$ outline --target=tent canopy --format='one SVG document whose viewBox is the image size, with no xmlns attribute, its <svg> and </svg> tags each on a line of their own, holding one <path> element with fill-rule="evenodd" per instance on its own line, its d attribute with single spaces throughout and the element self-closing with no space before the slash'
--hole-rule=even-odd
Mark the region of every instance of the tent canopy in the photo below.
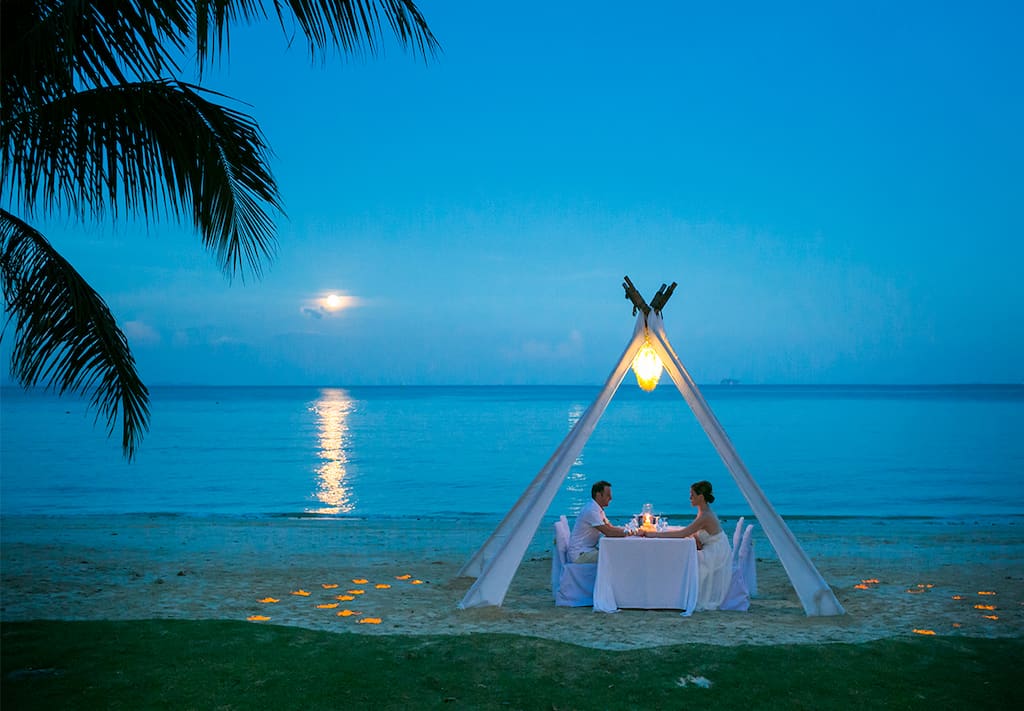
<svg viewBox="0 0 1024 711">
<path fill-rule="evenodd" d="M 676 285 L 663 285 L 648 306 L 627 277 L 623 285 L 637 317 L 632 336 L 598 395 L 487 540 L 461 569 L 460 575 L 477 578 L 458 606 L 462 609 L 481 606 L 500 606 L 528 547 L 570 468 L 582 450 L 641 348 L 648 345 L 654 349 L 679 392 L 694 414 L 729 471 L 776 552 L 808 616 L 841 615 L 845 612 L 832 591 L 746 468 L 722 427 L 670 344 L 664 329 L 661 312 Z"/>
</svg>

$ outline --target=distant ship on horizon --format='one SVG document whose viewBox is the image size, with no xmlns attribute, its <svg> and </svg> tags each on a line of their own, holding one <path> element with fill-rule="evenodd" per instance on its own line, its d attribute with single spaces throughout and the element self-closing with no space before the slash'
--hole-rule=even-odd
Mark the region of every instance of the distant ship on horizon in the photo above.
<svg viewBox="0 0 1024 711">
<path fill-rule="evenodd" d="M 737 385 L 741 382 L 737 379 L 731 378 L 723 378 L 720 382 L 721 385 Z"/>
</svg>

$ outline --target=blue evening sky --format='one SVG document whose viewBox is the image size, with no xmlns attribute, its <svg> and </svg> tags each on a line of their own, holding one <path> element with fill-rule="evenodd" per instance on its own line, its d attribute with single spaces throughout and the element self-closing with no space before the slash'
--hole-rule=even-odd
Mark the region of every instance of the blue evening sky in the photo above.
<svg viewBox="0 0 1024 711">
<path fill-rule="evenodd" d="M 261 281 L 228 282 L 192 232 L 171 222 L 81 228 L 63 220 L 34 221 L 107 301 L 127 333 L 146 384 L 429 384 L 602 383 L 634 328 L 620 283 L 628 274 L 648 300 L 664 281 L 680 284 L 664 312 L 667 331 L 683 361 L 701 384 L 733 377 L 747 384 L 1024 382 L 1024 130 L 1023 6 L 1015 2 L 649 2 L 423 2 L 419 5 L 445 51 L 427 64 L 388 44 L 382 57 L 311 62 L 300 40 L 290 48 L 274 22 L 234 34 L 229 60 L 206 74 L 205 85 L 246 102 L 276 154 L 272 165 L 285 201 L 277 258 Z M 332 293 L 344 297 L 334 312 L 320 300 Z"/>
</svg>

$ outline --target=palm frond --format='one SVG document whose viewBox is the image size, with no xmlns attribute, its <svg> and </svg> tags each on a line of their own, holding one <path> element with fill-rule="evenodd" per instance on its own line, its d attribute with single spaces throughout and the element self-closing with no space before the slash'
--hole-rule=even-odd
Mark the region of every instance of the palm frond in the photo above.
<svg viewBox="0 0 1024 711">
<path fill-rule="evenodd" d="M 0 86 L 4 118 L 18 115 L 25 109 L 74 92 L 77 86 L 93 86 L 156 79 L 176 70 L 175 60 L 185 47 L 192 31 L 189 4 L 170 0 L 4 0 L 3 21 L 0 25 L 0 66 L 4 67 Z"/>
<path fill-rule="evenodd" d="M 267 163 L 269 152 L 258 127 L 252 118 L 207 99 L 215 93 L 188 84 L 171 80 L 110 86 L 84 91 L 50 103 L 4 126 L 0 178 L 30 216 L 37 210 L 58 211 L 97 218 L 123 210 L 148 218 L 167 213 L 192 221 L 226 273 L 245 277 L 245 269 L 258 276 L 275 249 L 274 224 L 268 210 L 281 211 L 280 197 Z"/>
<path fill-rule="evenodd" d="M 60 394 L 73 392 L 90 397 L 90 407 L 97 409 L 96 418 L 105 417 L 109 436 L 113 434 L 120 419 L 123 453 L 131 461 L 149 423 L 148 390 L 140 379 L 126 339 L 103 300 L 37 230 L 5 210 L 0 210 L 0 280 L 6 309 L 15 325 L 11 373 L 25 388 L 34 387 L 42 381 Z"/>
<path fill-rule="evenodd" d="M 289 34 L 297 27 L 307 40 L 312 58 L 322 58 L 328 49 L 337 49 L 345 54 L 358 55 L 365 52 L 376 56 L 383 42 L 383 28 L 385 21 L 403 48 L 421 56 L 425 60 L 435 55 L 441 47 L 413 0 L 273 0 L 273 10 L 282 28 Z M 229 45 L 229 26 L 239 22 L 249 23 L 266 17 L 265 2 L 258 0 L 195 0 L 197 59 L 200 67 L 211 57 L 226 51 Z"/>
</svg>

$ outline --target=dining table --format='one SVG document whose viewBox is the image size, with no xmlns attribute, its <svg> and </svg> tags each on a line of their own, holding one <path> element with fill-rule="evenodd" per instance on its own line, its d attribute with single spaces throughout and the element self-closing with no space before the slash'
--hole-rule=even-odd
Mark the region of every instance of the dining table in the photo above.
<svg viewBox="0 0 1024 711">
<path fill-rule="evenodd" d="M 593 600 L 593 611 L 611 613 L 623 609 L 653 609 L 682 610 L 685 617 L 691 615 L 697 605 L 699 577 L 697 548 L 693 538 L 646 538 L 639 535 L 620 538 L 601 538 Z"/>
</svg>

